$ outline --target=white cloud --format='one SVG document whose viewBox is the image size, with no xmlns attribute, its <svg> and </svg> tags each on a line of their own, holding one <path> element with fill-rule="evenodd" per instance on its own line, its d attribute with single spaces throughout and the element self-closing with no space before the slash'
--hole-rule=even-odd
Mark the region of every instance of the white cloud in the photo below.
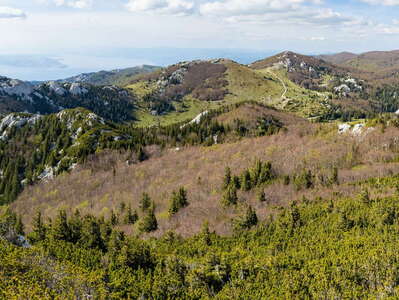
<svg viewBox="0 0 399 300">
<path fill-rule="evenodd" d="M 92 6 L 93 2 L 93 0 L 54 0 L 54 3 L 58 6 L 65 6 L 80 9 L 90 8 Z"/>
<path fill-rule="evenodd" d="M 351 25 L 361 23 L 360 19 L 345 16 L 329 8 L 322 8 L 316 4 L 322 4 L 322 1 L 314 0 L 249 0 L 245 1 L 239 0 L 222 0 L 224 1 L 207 2 L 199 6 L 201 15 L 208 16 L 221 17 L 232 23 L 251 23 L 255 24 L 268 23 L 291 24 L 304 25 L 302 24 L 323 26 L 332 25 Z"/>
<path fill-rule="evenodd" d="M 10 7 L 0 6 L 0 19 L 15 18 L 25 18 L 26 16 L 24 12 L 22 10 Z"/>
<path fill-rule="evenodd" d="M 321 1 L 315 0 L 248 0 L 244 1 L 240 0 L 226 0 L 222 1 L 218 1 L 210 2 L 205 3 L 200 6 L 200 10 L 201 14 L 206 15 L 219 15 L 226 16 L 249 15 L 258 15 L 266 13 L 276 12 L 281 11 L 294 10 L 298 8 L 300 4 L 308 3 L 319 4 L 321 3 Z"/>
<path fill-rule="evenodd" d="M 312 37 L 308 40 L 315 41 L 325 41 L 326 39 L 326 38 L 321 36 L 319 37 Z"/>
<path fill-rule="evenodd" d="M 129 0 L 128 4 L 126 5 L 129 11 L 134 12 L 148 12 L 164 14 L 179 15 L 186 15 L 194 13 L 194 2 L 190 1 L 182 0 Z"/>
<path fill-rule="evenodd" d="M 399 0 L 359 0 L 362 2 L 375 5 L 393 6 L 399 5 Z"/>
<path fill-rule="evenodd" d="M 399 26 L 395 25 L 394 26 L 390 25 L 380 24 L 376 27 L 376 32 L 381 34 L 392 35 L 398 35 L 399 33 Z"/>
</svg>

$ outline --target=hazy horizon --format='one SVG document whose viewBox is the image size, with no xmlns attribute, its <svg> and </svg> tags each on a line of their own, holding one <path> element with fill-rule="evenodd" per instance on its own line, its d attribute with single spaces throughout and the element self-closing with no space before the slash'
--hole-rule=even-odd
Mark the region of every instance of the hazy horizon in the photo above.
<svg viewBox="0 0 399 300">
<path fill-rule="evenodd" d="M 0 46 L 0 75 L 27 80 L 44 80 L 62 78 L 81 73 L 130 67 L 142 64 L 166 65 L 184 60 L 225 57 L 244 63 L 286 50 L 307 54 L 321 54 L 348 51 L 358 53 L 377 50 L 391 50 L 399 47 L 399 0 L 249 0 L 244 2 L 239 0 L 23 0 L 0 0 L 0 32 L 2 39 Z"/>
</svg>

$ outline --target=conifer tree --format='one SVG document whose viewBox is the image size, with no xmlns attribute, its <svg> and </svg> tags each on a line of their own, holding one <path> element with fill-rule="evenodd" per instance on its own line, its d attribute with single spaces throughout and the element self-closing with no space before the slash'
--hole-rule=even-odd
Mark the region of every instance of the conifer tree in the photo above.
<svg viewBox="0 0 399 300">
<path fill-rule="evenodd" d="M 142 146 L 140 146 L 137 151 L 137 158 L 139 162 L 141 162 L 147 159 L 147 156 Z"/>
<path fill-rule="evenodd" d="M 369 191 L 366 189 L 362 190 L 362 191 L 359 196 L 360 199 L 364 204 L 369 205 L 371 203 L 370 194 L 369 196 Z"/>
<path fill-rule="evenodd" d="M 246 228 L 250 228 L 253 226 L 257 225 L 258 221 L 258 219 L 257 215 L 255 211 L 252 207 L 253 206 L 249 206 L 247 210 L 245 218 L 245 222 L 244 223 Z"/>
<path fill-rule="evenodd" d="M 80 242 L 84 247 L 94 249 L 99 249 L 104 250 L 105 248 L 104 241 L 102 238 L 101 233 L 100 226 L 97 220 L 93 216 L 89 215 L 86 215 L 83 221 L 82 231 L 82 235 L 80 241 Z"/>
<path fill-rule="evenodd" d="M 31 234 L 30 233 L 29 238 L 32 242 L 36 242 L 43 241 L 46 237 L 46 228 L 44 224 L 42 219 L 42 215 L 40 211 L 37 211 L 37 212 L 34 218 L 33 219 L 33 226 Z"/>
<path fill-rule="evenodd" d="M 118 216 L 116 214 L 113 209 L 111 211 L 110 222 L 112 226 L 114 226 L 118 224 L 119 220 L 118 221 Z"/>
<path fill-rule="evenodd" d="M 267 198 L 266 200 L 266 195 L 263 189 L 259 192 L 258 197 L 258 201 L 264 203 L 262 202 L 266 202 Z"/>
<path fill-rule="evenodd" d="M 140 201 L 140 207 L 143 212 L 146 212 L 151 206 L 151 200 L 150 196 L 146 193 L 144 193 L 143 192 L 142 197 Z"/>
<path fill-rule="evenodd" d="M 149 232 L 157 230 L 158 226 L 158 225 L 154 210 L 155 210 L 154 205 L 152 205 L 150 209 L 148 211 L 147 215 L 145 216 L 144 217 L 139 225 L 139 230 L 142 232 Z"/>
<path fill-rule="evenodd" d="M 124 238 L 124 233 L 117 230 L 112 230 L 107 246 L 107 249 L 110 254 L 111 257 L 115 257 L 120 251 L 122 249 Z"/>
<path fill-rule="evenodd" d="M 74 214 L 70 219 L 68 223 L 69 224 L 70 236 L 70 241 L 74 243 L 77 243 L 81 237 L 82 223 L 80 212 L 79 210 L 76 210 Z"/>
<path fill-rule="evenodd" d="M 226 189 L 230 184 L 232 180 L 231 169 L 228 167 L 226 167 L 225 172 L 223 183 L 223 188 Z"/>
<path fill-rule="evenodd" d="M 265 183 L 273 179 L 274 177 L 272 171 L 272 166 L 270 162 L 266 162 L 266 163 L 261 164 L 261 170 L 259 174 L 259 178 L 257 184 L 260 185 Z"/>
<path fill-rule="evenodd" d="M 119 206 L 119 212 L 122 213 L 125 211 L 126 207 L 126 203 L 123 201 L 122 201 Z"/>
<path fill-rule="evenodd" d="M 201 234 L 202 239 L 206 245 L 210 246 L 211 244 L 211 234 L 209 228 L 209 224 L 207 220 L 203 225 L 202 227 Z"/>
<path fill-rule="evenodd" d="M 235 187 L 236 189 L 240 189 L 241 188 L 241 184 L 240 179 L 238 176 L 233 176 L 232 183 Z"/>
<path fill-rule="evenodd" d="M 222 199 L 222 203 L 224 206 L 228 206 L 237 204 L 238 200 L 237 194 L 237 190 L 234 185 L 229 185 L 229 186 L 224 192 Z"/>
<path fill-rule="evenodd" d="M 173 191 L 169 209 L 169 215 L 171 216 L 175 214 L 182 208 L 187 206 L 188 204 L 187 195 L 187 191 L 183 188 L 185 187 L 181 187 L 178 192 Z"/>
<path fill-rule="evenodd" d="M 70 241 L 71 236 L 70 235 L 70 231 L 67 218 L 67 214 L 66 214 L 65 210 L 60 210 L 58 215 L 55 220 L 52 227 L 52 235 L 54 239 L 59 240 Z"/>
<path fill-rule="evenodd" d="M 290 208 L 291 210 L 291 220 L 292 228 L 296 228 L 301 226 L 302 224 L 300 212 L 296 201 L 293 201 Z"/>
<path fill-rule="evenodd" d="M 112 227 L 111 223 L 108 221 L 106 222 L 101 222 L 100 225 L 100 229 L 101 237 L 105 244 L 107 244 L 108 243 L 113 230 Z"/>
<path fill-rule="evenodd" d="M 22 217 L 20 216 L 19 215 L 16 221 L 15 227 L 16 233 L 20 235 L 24 235 L 25 234 L 24 231 L 24 225 L 22 221 Z"/>
<path fill-rule="evenodd" d="M 130 204 L 129 204 L 126 212 L 124 220 L 124 224 L 134 224 L 138 219 L 138 215 L 136 210 L 133 212 Z"/>
<path fill-rule="evenodd" d="M 339 184 L 338 175 L 338 169 L 339 168 L 335 167 L 334 166 L 331 178 L 331 183 L 334 184 Z"/>
<path fill-rule="evenodd" d="M 250 172 L 247 170 L 245 170 L 242 176 L 241 185 L 241 187 L 243 191 L 247 191 L 251 190 L 252 186 L 252 182 Z"/>
<path fill-rule="evenodd" d="M 260 177 L 262 170 L 263 165 L 261 161 L 259 160 L 257 160 L 254 167 L 252 168 L 250 173 L 251 181 L 251 185 L 253 186 L 257 186 L 260 181 Z"/>
</svg>

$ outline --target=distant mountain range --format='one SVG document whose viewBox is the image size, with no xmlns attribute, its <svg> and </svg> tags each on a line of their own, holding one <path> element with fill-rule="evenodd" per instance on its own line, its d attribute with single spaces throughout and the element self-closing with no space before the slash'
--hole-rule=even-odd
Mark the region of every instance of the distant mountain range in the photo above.
<svg viewBox="0 0 399 300">
<path fill-rule="evenodd" d="M 107 120 L 119 122 L 135 120 L 143 126 L 158 123 L 166 124 L 194 117 L 202 111 L 222 105 L 252 100 L 264 103 L 309 118 L 328 119 L 351 115 L 363 116 L 372 113 L 397 110 L 399 105 L 397 98 L 396 84 L 399 78 L 399 51 L 356 54 L 345 52 L 332 55 L 308 56 L 288 51 L 245 65 L 226 59 L 198 60 L 179 63 L 165 68 L 147 65 L 118 70 L 87 73 L 56 81 L 30 83 L 4 77 L 0 77 L 0 113 L 23 112 L 45 114 L 57 112 L 63 109 L 81 107 L 91 110 Z"/>
<path fill-rule="evenodd" d="M 376 51 L 368 52 L 360 54 L 356 54 L 348 52 L 344 52 L 336 54 L 330 55 L 322 55 L 318 57 L 329 62 L 336 64 L 348 66 L 362 70 L 366 71 L 375 72 L 380 72 L 384 70 L 395 68 L 399 68 L 399 49 L 394 51 Z"/>
<path fill-rule="evenodd" d="M 339 65 L 356 69 L 364 74 L 361 75 L 369 81 L 373 82 L 376 84 L 399 84 L 399 50 L 395 50 L 393 51 L 373 51 L 360 54 L 356 54 L 345 52 L 332 55 L 324 55 L 318 57 L 325 60 Z"/>
<path fill-rule="evenodd" d="M 60 80 L 57 81 L 61 82 L 65 82 L 72 83 L 78 82 L 91 84 L 96 85 L 116 85 L 121 86 L 128 85 L 131 81 L 134 76 L 141 74 L 154 72 L 156 70 L 162 67 L 147 65 L 138 66 L 124 69 L 119 69 L 108 71 L 103 71 L 87 73 L 83 73 L 75 76 Z"/>
</svg>

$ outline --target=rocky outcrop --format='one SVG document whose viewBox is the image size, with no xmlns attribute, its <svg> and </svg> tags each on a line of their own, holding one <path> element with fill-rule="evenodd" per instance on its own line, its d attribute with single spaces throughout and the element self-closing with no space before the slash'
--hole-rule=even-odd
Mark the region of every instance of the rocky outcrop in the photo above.
<svg viewBox="0 0 399 300">
<path fill-rule="evenodd" d="M 16 113 L 12 113 L 3 118 L 0 123 L 0 140 L 6 141 L 8 137 L 8 133 L 11 128 L 15 127 L 19 128 L 27 124 L 34 124 L 42 117 L 39 115 L 24 115 Z"/>
<path fill-rule="evenodd" d="M 61 96 L 65 95 L 66 91 L 59 83 L 54 81 L 51 81 L 47 83 L 48 86 L 50 91 L 54 92 L 56 94 Z"/>
<path fill-rule="evenodd" d="M 202 118 L 206 116 L 207 114 L 208 116 L 209 111 L 204 111 L 199 114 L 192 120 L 188 123 L 181 126 L 180 128 L 182 129 L 188 125 L 195 124 L 199 124 L 201 122 Z"/>
<path fill-rule="evenodd" d="M 22 98 L 27 100 L 31 100 L 31 99 L 30 95 L 34 92 L 34 86 L 29 83 L 22 81 L 14 79 L 10 79 L 5 77 L 0 77 L 0 94 L 7 95 L 11 95 L 22 97 Z"/>
<path fill-rule="evenodd" d="M 105 124 L 105 120 L 97 115 L 86 110 L 81 110 L 77 111 L 77 110 L 70 111 L 72 110 L 64 110 L 58 113 L 57 116 L 58 119 L 61 120 L 66 123 L 67 128 L 70 129 L 74 127 L 78 128 L 78 129 L 82 130 L 81 126 L 82 127 L 91 127 L 95 125 L 97 123 L 104 125 Z"/>
<path fill-rule="evenodd" d="M 336 94 L 338 94 L 343 97 L 347 97 L 351 92 L 359 92 L 363 90 L 363 88 L 361 84 L 363 82 L 359 82 L 355 79 L 350 77 L 346 78 L 343 78 L 340 80 L 341 84 L 333 89 Z"/>
<path fill-rule="evenodd" d="M 69 92 L 73 95 L 77 96 L 78 95 L 86 94 L 89 91 L 79 83 L 72 83 L 69 89 Z"/>
<path fill-rule="evenodd" d="M 360 137 L 374 130 L 374 128 L 372 127 L 366 127 L 366 125 L 362 123 L 360 123 L 353 125 L 353 126 L 347 123 L 343 123 L 338 126 L 338 133 L 341 134 L 350 134 L 353 136 Z"/>
<path fill-rule="evenodd" d="M 39 114 L 43 114 L 56 113 L 65 109 L 71 109 L 81 107 L 88 109 L 101 116 L 107 119 L 116 122 L 126 121 L 132 118 L 131 112 L 134 108 L 133 104 L 134 98 L 127 90 L 116 86 L 106 86 L 98 87 L 85 83 L 74 82 L 74 83 L 51 81 L 33 85 L 31 83 L 0 76 L 0 113 L 5 114 L 13 112 L 19 112 Z"/>
</svg>

